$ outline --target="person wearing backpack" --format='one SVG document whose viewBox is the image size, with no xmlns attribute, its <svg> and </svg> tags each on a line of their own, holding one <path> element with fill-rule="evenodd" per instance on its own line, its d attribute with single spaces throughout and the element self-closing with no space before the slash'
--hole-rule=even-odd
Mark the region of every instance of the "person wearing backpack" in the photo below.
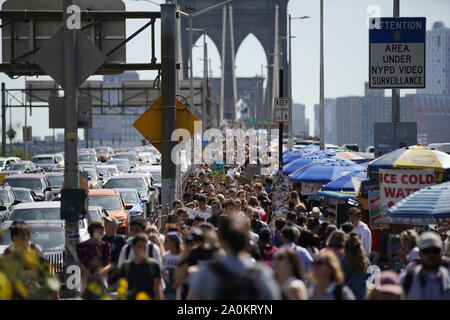
<svg viewBox="0 0 450 320">
<path fill-rule="evenodd" d="M 344 276 L 338 259 L 332 251 L 327 250 L 319 253 L 315 258 L 312 264 L 311 273 L 310 272 L 311 283 L 308 294 L 310 300 L 355 300 L 355 297 L 351 289 L 344 284 Z"/>
<path fill-rule="evenodd" d="M 406 269 L 401 276 L 401 281 L 404 291 L 406 300 L 450 300 L 450 278 L 448 261 L 444 260 L 442 256 L 442 249 L 443 245 L 441 237 L 436 232 L 424 232 L 419 237 L 417 243 L 419 250 L 420 262 L 416 265 Z"/>
<path fill-rule="evenodd" d="M 277 251 L 277 247 L 273 246 L 271 242 L 271 233 L 269 229 L 268 228 L 264 228 L 260 230 L 259 234 L 259 238 L 258 245 L 260 250 L 261 258 L 262 262 L 271 267 L 274 255 Z"/>
<path fill-rule="evenodd" d="M 148 257 L 148 245 L 149 241 L 147 235 L 144 233 L 139 233 L 134 235 L 131 246 L 135 253 L 132 259 L 126 262 L 121 266 L 120 279 L 126 279 L 127 286 L 127 290 L 126 292 L 128 300 L 135 300 L 140 295 L 144 294 L 151 300 L 164 300 L 162 285 L 162 274 L 160 265 L 153 259 Z"/>
<path fill-rule="evenodd" d="M 147 225 L 147 221 L 143 218 L 133 218 L 130 223 L 130 229 L 131 237 L 127 241 L 127 243 L 121 250 L 118 261 L 117 266 L 119 268 L 127 261 L 132 260 L 134 256 L 134 251 L 131 245 L 131 240 L 132 242 L 134 236 L 139 233 L 145 233 Z M 162 268 L 162 262 L 160 250 L 158 246 L 149 240 L 148 249 L 148 257 L 155 259 L 160 265 Z"/>
<path fill-rule="evenodd" d="M 199 270 L 193 277 L 191 283 L 191 288 L 187 300 L 277 300 L 281 298 L 280 290 L 275 280 L 273 272 L 270 268 L 261 263 L 253 261 L 248 253 L 247 248 L 249 241 L 249 226 L 246 217 L 242 215 L 237 215 L 233 216 L 225 216 L 221 219 L 218 230 L 220 243 L 227 256 L 209 262 L 202 265 Z"/>
</svg>

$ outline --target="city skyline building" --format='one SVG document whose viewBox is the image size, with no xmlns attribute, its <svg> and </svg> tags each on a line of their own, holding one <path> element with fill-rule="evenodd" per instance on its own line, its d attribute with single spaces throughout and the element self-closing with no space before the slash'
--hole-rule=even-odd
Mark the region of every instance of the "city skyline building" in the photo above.
<svg viewBox="0 0 450 320">
<path fill-rule="evenodd" d="M 450 95 L 450 28 L 446 28 L 443 22 L 439 21 L 433 23 L 433 30 L 427 31 L 426 36 L 426 89 L 417 89 L 417 94 L 427 94 Z"/>
<path fill-rule="evenodd" d="M 106 111 L 105 115 L 93 115 L 93 127 L 90 140 L 93 141 L 93 146 L 104 145 L 117 147 L 124 146 L 136 146 L 141 144 L 142 137 L 140 134 L 132 125 L 139 116 L 131 115 L 108 115 Z M 127 71 L 122 74 L 116 75 L 111 75 L 103 76 L 103 88 L 114 88 L 122 86 L 123 81 L 128 80 L 139 80 L 139 73 L 132 71 Z M 108 92 L 110 95 L 109 100 L 111 104 L 118 104 L 122 99 L 120 91 L 113 90 Z M 140 108 L 127 108 L 128 112 L 138 113 Z M 115 111 L 113 107 L 110 111 Z"/>
</svg>

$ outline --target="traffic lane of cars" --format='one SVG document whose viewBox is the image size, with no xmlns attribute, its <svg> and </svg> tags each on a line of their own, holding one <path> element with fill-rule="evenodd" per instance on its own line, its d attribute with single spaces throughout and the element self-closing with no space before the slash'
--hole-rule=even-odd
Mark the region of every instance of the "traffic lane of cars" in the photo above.
<svg viewBox="0 0 450 320">
<path fill-rule="evenodd" d="M 3 184 L 13 187 L 22 198 L 16 201 L 27 203 L 31 202 L 57 200 L 62 186 L 63 176 L 63 172 L 47 172 L 43 174 L 12 174 L 5 178 Z M 154 163 L 150 166 L 147 161 L 144 166 L 138 162 L 133 170 L 142 171 L 140 173 L 145 182 L 145 188 L 132 183 L 125 186 L 130 187 L 138 190 L 139 202 L 134 203 L 130 209 L 133 217 L 138 216 L 140 211 L 145 211 L 144 207 L 147 207 L 147 214 L 151 214 L 159 205 L 159 187 L 154 183 L 158 180 L 155 180 L 151 173 L 146 172 L 149 167 L 153 167 Z M 101 170 L 108 171 L 109 175 L 113 171 L 114 177 L 124 176 L 120 169 L 124 170 L 119 166 L 124 165 L 130 172 L 130 154 L 134 154 L 133 158 L 143 154 L 150 155 L 150 152 L 141 148 L 136 148 L 136 150 L 119 153 L 119 159 L 110 158 L 108 162 L 113 162 L 113 164 L 108 163 L 102 167 L 98 162 L 81 163 L 79 167 L 90 174 L 89 188 L 103 188 L 112 176 L 98 180 L 97 166 Z M 63 158 L 63 154 L 55 154 L 53 155 L 40 155 L 33 158 L 36 162 L 52 162 L 59 163 L 58 155 Z M 8 210 L 0 211 L 0 221 L 10 215 L 11 211 L 15 204 L 11 205 L 11 201 L 7 201 L 6 206 Z M 85 149 L 79 153 L 94 155 L 94 149 Z M 18 164 L 20 160 L 9 159 L 9 165 Z M 34 162 L 30 163 L 41 171 Z M 120 154 L 127 156 L 124 158 L 120 158 Z M 158 177 L 158 172 L 151 171 Z"/>
</svg>

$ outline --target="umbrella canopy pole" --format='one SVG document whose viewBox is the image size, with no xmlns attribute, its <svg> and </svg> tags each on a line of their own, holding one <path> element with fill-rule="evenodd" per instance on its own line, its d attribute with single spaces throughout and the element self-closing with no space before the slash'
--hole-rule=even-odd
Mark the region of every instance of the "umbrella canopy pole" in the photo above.
<svg viewBox="0 0 450 320">
<path fill-rule="evenodd" d="M 335 219 L 336 223 L 336 227 L 338 227 L 338 220 L 339 222 L 338 218 L 338 214 L 337 201 L 335 204 L 335 209 L 336 215 Z"/>
</svg>

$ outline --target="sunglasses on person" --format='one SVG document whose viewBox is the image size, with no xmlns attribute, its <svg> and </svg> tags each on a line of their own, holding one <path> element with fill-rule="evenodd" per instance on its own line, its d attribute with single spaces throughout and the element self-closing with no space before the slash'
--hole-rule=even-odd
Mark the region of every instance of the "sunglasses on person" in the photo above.
<svg viewBox="0 0 450 320">
<path fill-rule="evenodd" d="M 421 250 L 422 253 L 428 255 L 428 254 L 439 255 L 441 254 L 441 250 L 440 248 L 432 247 L 433 248 L 428 248 Z"/>
<path fill-rule="evenodd" d="M 316 260 L 312 262 L 312 266 L 313 265 L 319 266 L 324 264 L 328 264 L 328 260 L 324 259 L 318 259 L 320 260 Z"/>
</svg>

